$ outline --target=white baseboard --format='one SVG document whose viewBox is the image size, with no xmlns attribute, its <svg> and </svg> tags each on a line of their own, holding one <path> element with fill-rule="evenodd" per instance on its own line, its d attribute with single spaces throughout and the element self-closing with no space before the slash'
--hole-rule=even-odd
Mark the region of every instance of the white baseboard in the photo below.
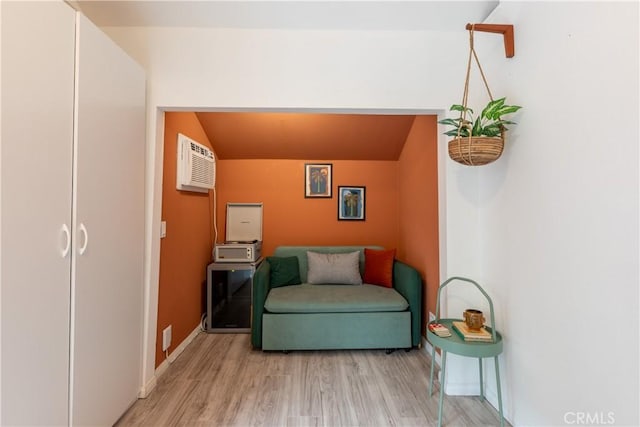
<svg viewBox="0 0 640 427">
<path fill-rule="evenodd" d="M 151 392 L 155 387 L 157 383 L 157 379 L 155 375 L 147 382 L 147 383 L 142 386 L 138 394 L 138 398 L 143 399 L 147 397 L 148 397 Z"/>
<path fill-rule="evenodd" d="M 158 378 L 162 376 L 168 368 L 170 364 L 174 362 L 200 332 L 202 332 L 201 324 L 198 325 L 178 346 L 174 351 L 169 354 L 167 358 L 156 368 L 154 375 L 141 389 L 139 393 L 139 398 L 146 398 L 156 386 Z"/>
<path fill-rule="evenodd" d="M 465 382 L 455 383 L 447 381 L 445 388 L 445 394 L 452 396 L 480 396 L 480 387 L 478 382 Z"/>
</svg>

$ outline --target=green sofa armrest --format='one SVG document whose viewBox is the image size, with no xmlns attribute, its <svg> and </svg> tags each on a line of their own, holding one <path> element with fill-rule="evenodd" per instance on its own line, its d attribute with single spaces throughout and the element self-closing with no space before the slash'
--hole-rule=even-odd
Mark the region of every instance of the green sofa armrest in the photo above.
<svg viewBox="0 0 640 427">
<path fill-rule="evenodd" d="M 253 308 L 252 320 L 251 337 L 252 346 L 255 348 L 262 348 L 262 317 L 264 310 L 264 305 L 270 289 L 270 263 L 265 259 L 256 270 L 253 279 L 252 304 Z"/>
<path fill-rule="evenodd" d="M 393 274 L 393 281 L 395 290 L 401 294 L 406 299 L 409 304 L 409 309 L 411 312 L 411 325 L 412 329 L 411 333 L 413 346 L 419 346 L 421 343 L 421 323 L 422 301 L 422 280 L 418 271 L 414 268 L 406 264 L 396 260 L 394 263 Z"/>
</svg>

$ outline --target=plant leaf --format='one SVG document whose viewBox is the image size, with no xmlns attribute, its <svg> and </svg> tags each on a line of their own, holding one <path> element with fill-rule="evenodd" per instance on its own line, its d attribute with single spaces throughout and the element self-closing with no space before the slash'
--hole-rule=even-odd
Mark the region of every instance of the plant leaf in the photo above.
<svg viewBox="0 0 640 427">
<path fill-rule="evenodd" d="M 484 128 L 483 133 L 485 136 L 494 137 L 500 135 L 501 131 L 501 130 L 500 126 L 496 125 L 492 125 Z"/>
<path fill-rule="evenodd" d="M 446 119 L 445 119 L 438 121 L 439 124 L 448 125 L 458 127 L 461 119 L 459 118 L 456 119 L 448 118 Z"/>
<path fill-rule="evenodd" d="M 454 137 L 458 136 L 458 129 L 452 129 L 444 133 L 444 135 Z M 466 128 L 462 128 L 461 130 L 460 128 L 460 136 L 468 136 L 468 131 Z"/>
<path fill-rule="evenodd" d="M 450 111 L 455 111 L 464 112 L 466 111 L 471 113 L 472 114 L 473 114 L 473 110 L 470 108 L 466 107 L 466 109 L 463 105 L 455 104 L 450 107 Z"/>
<path fill-rule="evenodd" d="M 504 97 L 499 99 L 489 102 L 482 112 L 482 117 L 493 119 L 497 118 L 495 114 L 496 112 L 503 108 L 504 103 L 507 97 Z"/>
<path fill-rule="evenodd" d="M 480 136 L 482 133 L 481 119 L 482 118 L 478 117 L 475 122 L 472 129 L 471 134 L 473 136 Z"/>
<path fill-rule="evenodd" d="M 517 106 L 515 105 L 511 106 L 507 105 L 505 105 L 497 111 L 496 112 L 497 117 L 515 112 L 522 108 L 521 106 Z"/>
</svg>

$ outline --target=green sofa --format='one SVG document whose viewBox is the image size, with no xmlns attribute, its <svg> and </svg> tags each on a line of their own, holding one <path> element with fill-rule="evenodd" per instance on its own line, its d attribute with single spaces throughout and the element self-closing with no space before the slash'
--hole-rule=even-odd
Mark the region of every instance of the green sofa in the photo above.
<svg viewBox="0 0 640 427">
<path fill-rule="evenodd" d="M 395 259 L 393 267 L 393 288 L 370 285 L 307 284 L 307 251 L 323 253 L 343 253 L 360 251 L 360 273 L 364 272 L 364 246 L 279 246 L 274 253 L 278 257 L 297 256 L 302 284 L 275 288 L 270 287 L 271 266 L 267 260 L 263 261 L 254 275 L 253 292 L 252 346 L 265 350 L 282 350 L 365 349 L 379 348 L 388 350 L 402 348 L 408 349 L 421 345 L 421 327 L 422 280 L 417 270 Z M 372 249 L 383 249 L 376 246 L 365 246 Z"/>
</svg>

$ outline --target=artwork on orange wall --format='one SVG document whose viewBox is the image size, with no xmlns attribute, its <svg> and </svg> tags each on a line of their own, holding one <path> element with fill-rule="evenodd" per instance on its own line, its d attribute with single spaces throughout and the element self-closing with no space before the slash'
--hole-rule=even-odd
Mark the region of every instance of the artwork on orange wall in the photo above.
<svg viewBox="0 0 640 427">
<path fill-rule="evenodd" d="M 365 201 L 366 203 L 365 195 L 366 187 L 362 186 L 338 186 L 338 220 L 365 220 Z"/>
<path fill-rule="evenodd" d="M 332 164 L 321 164 L 305 163 L 305 198 L 332 198 Z"/>
</svg>

